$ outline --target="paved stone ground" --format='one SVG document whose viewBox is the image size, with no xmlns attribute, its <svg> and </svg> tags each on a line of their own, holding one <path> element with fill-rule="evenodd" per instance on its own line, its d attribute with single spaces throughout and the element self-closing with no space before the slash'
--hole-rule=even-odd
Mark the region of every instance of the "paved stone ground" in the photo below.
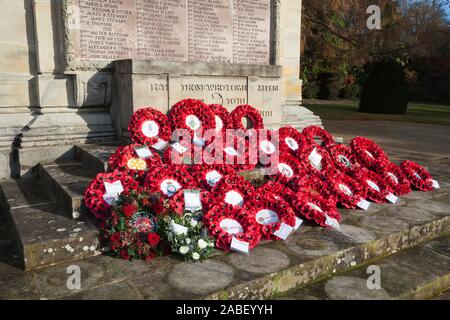
<svg viewBox="0 0 450 320">
<path fill-rule="evenodd" d="M 283 292 L 321 277 L 363 264 L 377 256 L 393 253 L 427 240 L 427 233 L 441 233 L 448 230 L 450 222 L 450 179 L 448 151 L 449 140 L 447 131 L 421 125 L 411 134 L 396 123 L 386 127 L 392 132 L 388 135 L 383 124 L 372 123 L 329 123 L 324 124 L 332 134 L 346 138 L 363 135 L 373 138 L 387 150 L 392 160 L 396 162 L 406 159 L 416 160 L 428 167 L 442 185 L 443 189 L 430 193 L 415 192 L 403 198 L 396 206 L 385 204 L 372 206 L 368 213 L 355 210 L 341 210 L 343 220 L 341 232 L 323 229 L 307 224 L 285 242 L 268 242 L 255 249 L 249 257 L 235 253 L 229 254 L 219 253 L 204 263 L 191 264 L 182 262 L 174 257 L 157 258 L 151 265 L 140 261 L 131 263 L 103 255 L 69 263 L 65 263 L 25 273 L 6 262 L 0 263 L 0 299 L 176 299 L 209 297 L 237 299 L 242 298 L 266 298 L 277 292 Z M 72 264 L 81 268 L 81 290 L 71 290 L 67 288 L 67 268 Z M 329 292 L 337 292 L 340 286 L 356 286 L 358 281 L 336 277 L 330 285 Z M 399 147 L 402 135 L 409 135 L 408 140 Z M 9 255 L 0 249 L 1 254 L 5 259 Z"/>
</svg>

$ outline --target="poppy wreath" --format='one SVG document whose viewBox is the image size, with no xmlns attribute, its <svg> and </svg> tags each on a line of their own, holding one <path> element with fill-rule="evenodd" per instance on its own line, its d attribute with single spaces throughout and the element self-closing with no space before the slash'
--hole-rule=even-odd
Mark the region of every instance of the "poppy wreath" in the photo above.
<svg viewBox="0 0 450 320">
<path fill-rule="evenodd" d="M 332 192 L 337 202 L 341 204 L 344 207 L 350 209 L 356 209 L 361 200 L 365 199 L 367 195 L 367 191 L 365 187 L 349 176 L 342 174 L 329 180 L 329 184 L 331 187 Z"/>
<path fill-rule="evenodd" d="M 154 169 L 146 174 L 144 180 L 144 188 L 150 192 L 155 193 L 161 193 L 162 199 L 168 199 L 175 195 L 178 190 L 183 189 L 187 189 L 191 188 L 195 186 L 195 182 L 193 178 L 189 173 L 185 165 L 169 165 L 165 164 L 161 166 Z"/>
<path fill-rule="evenodd" d="M 317 145 L 315 141 L 315 138 L 319 138 L 323 141 L 318 145 L 328 148 L 336 144 L 331 134 L 329 133 L 324 129 L 320 127 L 316 126 L 309 126 L 302 131 L 302 133 L 308 142 L 312 145 Z"/>
<path fill-rule="evenodd" d="M 254 196 L 255 190 L 251 183 L 241 176 L 232 174 L 224 177 L 216 185 L 212 190 L 214 199 L 217 204 L 225 203 L 235 205 L 233 206 L 241 207 Z"/>
<path fill-rule="evenodd" d="M 172 131 L 168 121 L 168 117 L 164 114 L 157 110 L 149 107 L 137 110 L 131 118 L 128 127 L 128 131 L 132 140 L 137 144 L 153 146 L 162 140 L 166 142 L 170 140 Z"/>
<path fill-rule="evenodd" d="M 111 205 L 106 201 L 104 197 L 106 193 L 105 183 L 112 183 L 118 181 L 120 181 L 122 185 L 125 192 L 132 190 L 138 190 L 139 188 L 138 183 L 132 177 L 121 171 L 116 169 L 112 172 L 106 173 L 99 173 L 93 180 L 86 190 L 84 196 L 84 202 L 86 206 L 94 216 L 98 219 L 104 220 L 109 214 L 111 209 Z"/>
<path fill-rule="evenodd" d="M 269 166 L 273 161 L 273 159 L 278 159 L 280 153 L 279 150 L 279 142 L 273 139 L 278 135 L 275 131 L 271 130 L 259 130 L 258 137 L 258 151 L 259 161 L 261 162 L 262 157 L 265 157 L 265 163 L 261 163 L 262 165 Z"/>
<path fill-rule="evenodd" d="M 324 148 L 317 145 L 311 145 L 302 150 L 300 154 L 300 160 L 304 165 L 304 167 L 307 173 L 320 176 L 321 178 L 326 179 L 333 177 L 339 173 L 328 151 Z M 312 160 L 310 160 L 310 155 L 315 151 L 321 156 L 321 160 L 319 165 L 314 164 Z"/>
<path fill-rule="evenodd" d="M 245 128 L 242 123 L 242 119 L 245 117 L 250 120 L 252 125 L 251 129 L 259 130 L 260 129 L 264 129 L 264 125 L 263 118 L 258 110 L 251 106 L 247 104 L 241 105 L 236 107 L 231 113 L 232 123 L 234 129 L 241 129 L 246 130 L 249 128 Z"/>
<path fill-rule="evenodd" d="M 233 237 L 241 241 L 249 242 L 249 248 L 252 249 L 258 245 L 261 237 L 258 227 L 254 218 L 251 217 L 251 213 L 242 208 L 222 203 L 211 208 L 203 218 L 204 224 L 208 230 L 209 235 L 215 239 L 216 248 L 229 252 Z"/>
<path fill-rule="evenodd" d="M 401 169 L 413 187 L 421 191 L 431 191 L 434 189 L 433 184 L 433 178 L 429 172 L 424 168 L 418 164 L 412 161 L 408 160 L 401 163 L 400 166 Z"/>
<path fill-rule="evenodd" d="M 194 165 L 190 167 L 190 171 L 196 182 L 198 187 L 211 191 L 222 178 L 229 175 L 235 175 L 236 173 L 232 167 L 223 165 Z"/>
<path fill-rule="evenodd" d="M 211 104 L 207 106 L 210 108 L 215 120 L 215 131 L 218 132 L 223 132 L 228 129 L 232 127 L 232 120 L 230 112 L 223 106 L 219 104 Z"/>
<path fill-rule="evenodd" d="M 250 161 L 249 141 L 245 140 L 241 140 L 245 142 L 244 146 L 238 145 L 238 136 L 235 135 L 233 145 L 226 145 L 223 149 L 223 163 L 228 166 L 231 166 L 236 172 L 247 171 L 251 171 L 256 167 L 257 161 Z M 254 162 L 256 163 L 249 163 Z"/>
<path fill-rule="evenodd" d="M 351 148 L 342 144 L 341 144 L 330 147 L 328 150 L 331 157 L 337 169 L 350 176 L 354 176 L 355 172 L 359 171 L 361 169 L 361 165 L 353 153 Z"/>
<path fill-rule="evenodd" d="M 319 195 L 315 195 L 310 193 L 299 192 L 292 201 L 292 206 L 295 212 L 309 220 L 315 221 L 319 225 L 323 227 L 328 227 L 326 223 L 328 216 L 337 220 L 338 221 L 342 220 L 334 202 L 328 200 Z"/>
<path fill-rule="evenodd" d="M 161 255 L 164 251 L 160 238 L 157 232 L 157 222 L 153 210 L 153 205 L 159 196 L 146 193 L 146 192 L 139 193 L 132 191 L 126 194 L 122 194 L 114 205 L 101 233 L 104 239 L 108 241 L 112 250 L 118 258 L 129 260 L 142 259 L 146 261 L 150 261 L 155 257 Z"/>
<path fill-rule="evenodd" d="M 292 154 L 293 155 L 297 155 L 298 151 L 305 147 L 305 146 L 310 144 L 306 137 L 296 129 L 289 126 L 280 128 L 278 131 L 279 137 L 279 149 L 281 154 L 286 153 Z"/>
<path fill-rule="evenodd" d="M 193 157 L 201 156 L 203 154 L 200 152 L 195 152 L 195 148 L 193 144 L 188 142 L 187 140 L 182 140 L 182 141 L 174 143 L 166 149 L 163 155 L 163 162 L 166 164 L 176 165 L 187 164 L 192 164 L 197 160 Z M 176 145 L 178 148 L 171 147 Z"/>
<path fill-rule="evenodd" d="M 371 170 L 375 171 L 381 168 L 389 163 L 388 157 L 381 147 L 371 140 L 367 138 L 363 137 L 357 137 L 352 139 L 350 143 L 351 148 L 358 161 L 364 166 Z"/>
<path fill-rule="evenodd" d="M 305 175 L 299 179 L 297 181 L 293 188 L 294 191 L 297 192 L 309 193 L 315 195 L 319 195 L 326 199 L 335 204 L 337 200 L 334 194 L 332 189 L 328 183 L 319 176 L 314 174 L 308 174 L 310 175 Z"/>
<path fill-rule="evenodd" d="M 391 191 L 390 187 L 382 177 L 378 173 L 371 171 L 366 168 L 364 168 L 356 174 L 355 178 L 360 184 L 366 188 L 367 192 L 367 198 L 372 201 L 379 203 L 385 202 L 385 198 Z"/>
<path fill-rule="evenodd" d="M 184 214 L 185 210 L 184 191 L 180 189 L 176 192 L 174 196 L 169 199 L 169 209 L 174 212 L 180 216 Z M 207 212 L 213 204 L 213 199 L 211 193 L 205 190 L 198 190 L 200 191 L 200 195 L 202 206 L 202 212 Z"/>
<path fill-rule="evenodd" d="M 281 199 L 276 199 L 273 195 L 266 193 L 257 193 L 253 199 L 245 204 L 243 208 L 252 213 L 249 217 L 255 220 L 261 234 L 261 238 L 267 240 L 281 240 L 274 233 L 279 230 L 283 222 L 284 223 L 294 228 L 296 221 L 296 216 L 294 211 L 288 203 Z"/>
<path fill-rule="evenodd" d="M 276 172 L 272 173 L 271 176 L 276 181 L 286 186 L 291 187 L 295 185 L 297 180 L 304 176 L 305 172 L 301 163 L 293 156 L 289 154 L 281 154 L 276 165 Z"/>
<path fill-rule="evenodd" d="M 380 174 L 390 187 L 395 195 L 400 196 L 405 195 L 411 192 L 411 184 L 400 167 L 395 164 L 391 162 L 386 166 L 380 169 L 378 172 Z"/>
<path fill-rule="evenodd" d="M 142 176 L 144 172 L 154 167 L 162 164 L 161 156 L 153 152 L 151 157 L 144 159 L 140 158 L 136 153 L 135 148 L 142 146 L 137 144 L 133 144 L 126 146 L 120 146 L 113 155 L 111 155 L 108 161 L 108 167 L 111 171 L 116 169 L 125 170 L 129 175 L 138 177 Z"/>
<path fill-rule="evenodd" d="M 280 198 L 289 203 L 296 193 L 292 190 L 284 185 L 278 182 L 271 180 L 265 183 L 257 189 L 257 193 L 261 194 L 264 193 L 269 195 L 275 198 L 276 199 L 280 199 Z"/>
<path fill-rule="evenodd" d="M 173 130 L 180 129 L 189 130 L 190 134 L 199 133 L 202 135 L 206 130 L 215 128 L 215 121 L 214 116 L 210 108 L 200 100 L 190 99 L 185 99 L 175 104 L 171 109 L 169 113 L 169 120 L 172 125 Z"/>
</svg>

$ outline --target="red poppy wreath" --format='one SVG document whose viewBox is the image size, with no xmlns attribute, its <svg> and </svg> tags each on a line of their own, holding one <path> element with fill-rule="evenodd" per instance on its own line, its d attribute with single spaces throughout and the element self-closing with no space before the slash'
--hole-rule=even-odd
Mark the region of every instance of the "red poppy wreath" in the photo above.
<svg viewBox="0 0 450 320">
<path fill-rule="evenodd" d="M 221 165 L 195 165 L 190 167 L 190 171 L 196 182 L 197 180 L 197 185 L 201 188 L 211 191 L 220 181 L 224 177 L 230 175 L 235 175 L 234 169 L 229 166 Z"/>
<path fill-rule="evenodd" d="M 232 120 L 231 115 L 227 109 L 223 106 L 219 104 L 211 104 L 207 106 L 211 109 L 212 114 L 214 115 L 215 125 L 215 131 L 218 132 L 223 132 L 228 129 L 232 127 Z"/>
<path fill-rule="evenodd" d="M 184 214 L 185 210 L 185 203 L 184 190 L 178 190 L 174 196 L 170 198 L 169 203 L 169 209 L 177 214 L 181 216 Z M 213 200 L 212 195 L 211 193 L 205 190 L 198 190 L 200 193 L 200 199 L 202 208 L 201 209 L 202 212 L 207 212 L 213 204 Z"/>
<path fill-rule="evenodd" d="M 353 177 L 355 173 L 361 169 L 361 165 L 353 153 L 351 148 L 342 144 L 341 144 L 330 147 L 328 150 L 333 161 L 336 167 L 337 168 L 344 173 Z"/>
<path fill-rule="evenodd" d="M 251 106 L 246 104 L 247 105 L 243 105 L 237 106 L 231 113 L 232 123 L 234 129 L 243 129 L 241 130 L 253 129 L 255 130 L 264 129 L 264 123 L 261 114 L 258 110 Z M 242 121 L 244 117 L 247 118 L 248 123 L 247 124 L 247 128 L 244 127 Z"/>
<path fill-rule="evenodd" d="M 297 154 L 299 150 L 303 149 L 306 146 L 310 144 L 306 137 L 296 129 L 292 127 L 288 126 L 287 127 L 283 127 L 278 130 L 279 140 L 279 145 L 280 153 L 288 153 L 293 155 Z"/>
<path fill-rule="evenodd" d="M 270 172 L 272 177 L 278 182 L 284 185 L 291 187 L 295 184 L 298 179 L 305 175 L 302 165 L 295 157 L 288 154 L 282 154 L 279 158 L 277 163 L 271 169 L 275 172 Z"/>
<path fill-rule="evenodd" d="M 301 163 L 303 163 L 307 173 L 317 175 L 324 179 L 330 178 L 338 174 L 338 170 L 337 170 L 331 157 L 328 151 L 324 148 L 317 145 L 310 145 L 304 149 L 300 155 Z"/>
<path fill-rule="evenodd" d="M 153 108 L 145 108 L 135 111 L 129 122 L 128 131 L 131 138 L 136 144 L 152 146 L 154 148 L 160 150 L 164 148 L 170 140 L 172 131 L 166 115 Z"/>
<path fill-rule="evenodd" d="M 381 168 L 389 163 L 388 157 L 381 147 L 371 140 L 367 138 L 361 137 L 355 137 L 350 143 L 351 148 L 353 153 L 361 164 L 371 170 L 376 170 Z"/>
<path fill-rule="evenodd" d="M 329 133 L 324 129 L 320 127 L 316 126 L 309 126 L 302 131 L 302 133 L 305 137 L 309 143 L 309 144 L 316 145 L 316 143 L 315 139 L 317 138 L 321 140 L 321 143 L 317 145 L 319 145 L 328 148 L 336 144 L 331 134 Z"/>
<path fill-rule="evenodd" d="M 284 233 L 283 235 L 280 233 L 285 226 L 292 232 L 296 223 L 296 218 L 295 213 L 288 203 L 281 199 L 277 199 L 269 193 L 256 193 L 253 199 L 245 204 L 244 208 L 249 212 L 253 213 L 249 216 L 256 221 L 256 225 L 259 227 L 262 239 L 269 240 L 276 240 L 285 239 L 289 234 Z"/>
<path fill-rule="evenodd" d="M 331 187 L 330 187 L 329 183 L 324 180 L 319 176 L 314 174 L 308 174 L 310 175 L 305 175 L 298 180 L 292 189 L 297 192 L 309 193 L 315 195 L 319 195 L 332 203 L 336 204 L 337 199 L 336 198 Z"/>
<path fill-rule="evenodd" d="M 400 166 L 407 179 L 409 180 L 412 186 L 421 191 L 432 191 L 435 187 L 433 186 L 434 180 L 430 173 L 424 168 L 418 164 L 412 161 L 408 160 L 401 163 Z"/>
<path fill-rule="evenodd" d="M 326 199 L 319 195 L 314 195 L 310 193 L 303 193 L 299 192 L 292 202 L 292 206 L 297 213 L 302 216 L 309 220 L 315 221 L 318 224 L 323 227 L 327 227 L 336 228 L 336 225 L 341 219 L 340 215 L 337 209 L 335 204 Z"/>
<path fill-rule="evenodd" d="M 178 190 L 182 189 L 191 188 L 195 186 L 195 182 L 192 176 L 188 172 L 186 166 L 182 165 L 162 165 L 147 173 L 144 179 L 144 186 L 149 192 L 154 193 L 159 193 L 163 196 L 161 197 L 167 199 L 175 195 Z"/>
<path fill-rule="evenodd" d="M 108 166 L 109 170 L 113 170 L 117 169 L 124 170 L 130 175 L 135 176 L 133 175 L 141 176 L 144 172 L 162 164 L 162 160 L 158 154 L 154 152 L 151 152 L 147 146 L 143 146 L 136 144 L 125 146 L 120 146 L 113 155 L 111 155 L 108 161 Z"/>
<path fill-rule="evenodd" d="M 280 199 L 280 198 L 287 202 L 289 205 L 291 200 L 295 195 L 297 193 L 284 185 L 278 182 L 271 180 L 265 183 L 257 189 L 257 193 L 262 194 L 260 193 L 265 193 L 275 198 L 276 199 Z"/>
<path fill-rule="evenodd" d="M 227 252 L 231 250 L 234 242 L 233 238 L 245 243 L 248 243 L 248 249 L 252 249 L 258 245 L 261 237 L 258 226 L 257 226 L 254 218 L 248 216 L 252 213 L 247 212 L 242 208 L 230 205 L 222 204 L 221 205 L 217 205 L 210 209 L 203 219 L 204 224 L 208 230 L 209 235 L 215 239 L 216 248 L 223 250 Z"/>
<path fill-rule="evenodd" d="M 212 192 L 216 202 L 218 204 L 224 203 L 239 207 L 244 207 L 242 206 L 254 196 L 255 190 L 251 183 L 242 177 L 237 175 L 231 174 L 233 175 L 228 175 L 222 178 L 218 184 L 213 188 Z"/>
<path fill-rule="evenodd" d="M 343 207 L 350 209 L 355 209 L 359 206 L 364 209 L 364 201 L 367 195 L 367 191 L 365 187 L 352 178 L 344 174 L 335 177 L 329 181 L 333 195 L 338 203 L 342 204 Z"/>
<path fill-rule="evenodd" d="M 395 195 L 400 196 L 405 195 L 411 192 L 411 184 L 400 167 L 395 164 L 391 162 L 386 166 L 379 170 L 378 172 L 384 179 L 393 191 Z"/>
<path fill-rule="evenodd" d="M 279 157 L 279 142 L 277 137 L 278 133 L 272 130 L 259 130 L 258 135 L 258 159 L 261 164 L 265 166 L 270 166 L 271 163 Z"/>
<path fill-rule="evenodd" d="M 121 194 L 125 191 L 138 190 L 138 183 L 130 176 L 119 170 L 114 170 L 113 172 L 105 173 L 99 173 L 86 190 L 84 196 L 84 202 L 86 206 L 97 219 L 105 219 L 110 212 L 112 204 L 118 197 Z"/>
<path fill-rule="evenodd" d="M 210 108 L 200 100 L 190 99 L 186 99 L 175 104 L 171 109 L 169 113 L 169 119 L 172 125 L 173 130 L 180 129 L 184 129 L 189 131 L 191 135 L 195 134 L 199 134 L 203 135 L 204 131 L 215 128 L 215 121 L 214 116 Z"/>
<path fill-rule="evenodd" d="M 355 178 L 360 184 L 366 188 L 367 192 L 367 198 L 372 201 L 379 203 L 385 202 L 387 196 L 391 194 L 391 190 L 389 186 L 383 178 L 383 177 L 376 173 L 367 169 L 368 168 L 364 168 L 356 174 Z"/>
<path fill-rule="evenodd" d="M 227 144 L 223 149 L 223 163 L 228 166 L 231 166 L 234 170 L 238 172 L 245 171 L 250 171 L 254 169 L 257 163 L 257 156 L 253 155 L 251 157 L 250 153 L 249 142 L 245 140 L 240 140 L 239 136 L 235 136 L 233 144 Z"/>
</svg>

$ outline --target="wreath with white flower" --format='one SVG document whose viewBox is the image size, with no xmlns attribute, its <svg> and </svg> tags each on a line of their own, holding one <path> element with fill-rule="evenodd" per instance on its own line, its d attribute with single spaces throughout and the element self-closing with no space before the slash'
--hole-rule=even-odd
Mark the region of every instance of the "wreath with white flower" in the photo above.
<svg viewBox="0 0 450 320">
<path fill-rule="evenodd" d="M 171 109 L 169 113 L 169 120 L 172 124 L 173 130 L 180 129 L 188 130 L 193 135 L 197 133 L 203 135 L 204 131 L 215 128 L 215 119 L 210 107 L 209 109 L 206 104 L 199 100 L 193 99 L 185 99 L 175 104 Z"/>
<path fill-rule="evenodd" d="M 172 253 L 181 256 L 187 261 L 199 261 L 207 259 L 210 255 L 214 247 L 214 242 L 204 231 L 204 227 L 202 222 L 197 220 L 190 214 L 181 215 L 166 215 L 160 216 L 158 221 L 159 225 L 159 232 L 163 240 L 167 243 L 170 248 Z"/>
<path fill-rule="evenodd" d="M 134 112 L 134 113 L 129 122 L 128 131 L 132 140 L 137 144 L 143 145 L 147 145 L 159 150 L 166 146 L 170 139 L 172 131 L 167 116 L 154 108 L 143 108 Z"/>
<path fill-rule="evenodd" d="M 367 197 L 368 199 L 377 203 L 381 203 L 385 202 L 387 196 L 390 194 L 391 190 L 389 186 L 383 178 L 383 177 L 375 172 L 371 171 L 366 168 L 364 168 L 358 172 L 355 177 L 358 182 L 366 188 L 367 192 Z"/>
<path fill-rule="evenodd" d="M 243 208 L 224 203 L 212 207 L 203 218 L 204 223 L 208 230 L 209 235 L 215 239 L 215 244 L 216 248 L 229 252 L 232 248 L 233 238 L 247 243 L 248 249 L 252 249 L 258 245 L 261 237 L 261 234 L 254 218 L 248 216 L 251 214 Z"/>
<path fill-rule="evenodd" d="M 386 182 L 391 188 L 395 195 L 400 196 L 405 195 L 411 192 L 411 184 L 410 182 L 400 167 L 395 164 L 391 162 L 387 165 L 379 170 L 378 173 L 383 177 Z"/>
<path fill-rule="evenodd" d="M 328 148 L 336 144 L 331 134 L 329 133 L 324 129 L 320 127 L 314 126 L 309 126 L 302 131 L 302 133 L 306 138 L 310 145 L 318 145 L 323 147 Z M 321 141 L 320 145 L 315 142 L 316 138 L 319 138 Z"/>
<path fill-rule="evenodd" d="M 381 147 L 371 140 L 367 138 L 363 137 L 357 137 L 351 140 L 350 145 L 353 153 L 361 164 L 371 170 L 376 170 L 383 167 L 389 163 L 388 157 Z"/>
<path fill-rule="evenodd" d="M 215 131 L 218 132 L 223 132 L 228 129 L 232 127 L 232 121 L 230 112 L 223 106 L 219 104 L 211 104 L 207 106 L 210 108 L 215 120 Z"/>
<path fill-rule="evenodd" d="M 276 234 L 284 224 L 294 228 L 296 223 L 295 213 L 288 203 L 280 198 L 278 199 L 269 193 L 256 193 L 253 199 L 246 203 L 243 207 L 248 211 L 253 213 L 249 216 L 255 219 L 257 227 L 259 226 L 262 238 L 268 240 L 281 240 Z"/>
<path fill-rule="evenodd" d="M 339 144 L 331 147 L 328 150 L 332 160 L 337 168 L 344 173 L 350 176 L 354 176 L 354 174 L 362 168 L 361 164 L 359 162 L 356 157 L 352 152 L 351 148 L 343 144 Z"/>
<path fill-rule="evenodd" d="M 288 153 L 294 155 L 296 155 L 301 149 L 310 144 L 310 143 L 304 135 L 296 129 L 289 126 L 280 128 L 278 131 L 279 137 L 279 145 L 280 153 Z"/>
<path fill-rule="evenodd" d="M 260 112 L 257 109 L 247 104 L 245 105 L 241 105 L 236 107 L 231 113 L 232 122 L 235 129 L 241 129 L 245 130 L 250 129 L 258 130 L 260 129 L 264 129 L 264 124 L 263 119 Z M 242 122 L 243 118 L 247 118 L 246 119 L 251 122 L 247 124 L 247 128 L 245 128 Z"/>
<path fill-rule="evenodd" d="M 400 166 L 403 172 L 407 178 L 410 182 L 412 186 L 421 191 L 431 191 L 434 189 L 433 182 L 433 178 L 429 172 L 424 168 L 418 164 L 412 161 L 408 160 L 401 163 Z"/>
<path fill-rule="evenodd" d="M 219 182 L 212 190 L 215 201 L 215 203 L 219 204 L 224 203 L 234 206 L 241 207 L 245 204 L 245 202 L 250 200 L 254 194 L 255 190 L 251 183 L 241 176 L 231 174 L 224 177 Z"/>
</svg>

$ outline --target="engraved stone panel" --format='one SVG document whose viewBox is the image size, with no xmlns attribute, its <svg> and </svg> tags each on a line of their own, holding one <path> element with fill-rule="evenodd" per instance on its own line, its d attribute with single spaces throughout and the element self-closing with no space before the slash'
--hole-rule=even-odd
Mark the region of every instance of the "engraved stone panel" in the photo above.
<svg viewBox="0 0 450 320">
<path fill-rule="evenodd" d="M 154 59 L 164 61 L 186 61 L 188 57 L 187 52 L 187 23 L 186 6 L 187 0 L 136 0 L 137 24 L 137 59 Z"/>
<path fill-rule="evenodd" d="M 82 59 L 107 60 L 124 59 L 133 57 L 135 54 L 136 26 L 136 11 L 135 0 L 75 0 L 75 5 L 79 6 L 79 35 L 78 39 L 79 57 Z"/>
<path fill-rule="evenodd" d="M 193 97 L 203 101 L 208 104 L 221 104 L 231 111 L 238 105 L 247 103 L 247 79 L 244 77 L 205 77 L 187 76 L 182 78 L 181 85 L 181 89 L 182 96 L 179 98 L 183 99 Z"/>
<path fill-rule="evenodd" d="M 270 33 L 270 0 L 234 0 L 233 3 L 234 12 L 233 21 L 234 32 L 233 61 L 235 63 L 264 64 L 269 64 L 270 52 L 268 37 Z"/>
<path fill-rule="evenodd" d="M 145 59 L 165 61 L 212 62 L 223 63 L 250 64 L 269 64 L 270 50 L 270 38 L 271 0 L 156 0 L 64 0 L 64 15 L 66 30 L 65 46 L 67 69 L 71 70 L 91 68 L 96 69 L 105 62 L 123 59 Z"/>
<path fill-rule="evenodd" d="M 212 0 L 208 1 L 200 0 L 190 0 L 188 6 L 188 28 L 189 32 L 188 39 L 189 61 L 218 62 L 223 62 L 228 63 L 232 62 L 233 56 L 233 19 L 232 0 Z"/>
</svg>

